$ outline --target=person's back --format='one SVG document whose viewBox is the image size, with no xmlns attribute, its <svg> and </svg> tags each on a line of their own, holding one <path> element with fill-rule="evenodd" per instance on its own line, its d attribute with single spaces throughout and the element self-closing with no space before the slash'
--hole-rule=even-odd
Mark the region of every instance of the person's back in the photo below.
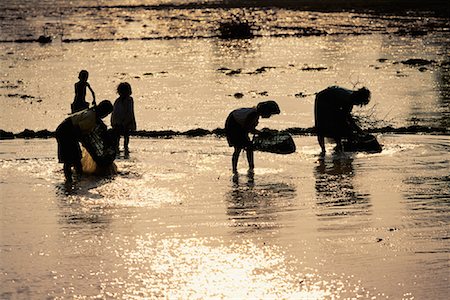
<svg viewBox="0 0 450 300">
<path fill-rule="evenodd" d="M 74 113 L 85 109 L 89 107 L 89 103 L 85 100 L 86 96 L 86 89 L 88 84 L 87 82 L 80 79 L 80 81 L 76 82 L 74 86 L 75 93 L 74 100 L 71 107 L 72 109 L 72 113 Z"/>
<path fill-rule="evenodd" d="M 95 128 L 97 121 L 97 116 L 95 111 L 92 107 L 91 109 L 87 109 L 77 112 L 73 114 L 69 117 L 72 123 L 75 127 L 76 128 L 80 130 L 80 134 L 84 134 L 88 133 L 94 128 Z"/>
<path fill-rule="evenodd" d="M 75 90 L 74 102 L 77 103 L 79 103 L 86 102 L 85 98 L 86 96 L 86 92 L 87 82 L 83 81 L 79 80 L 81 81 L 76 82 L 74 86 Z"/>
<path fill-rule="evenodd" d="M 237 109 L 231 112 L 231 114 L 236 122 L 243 128 L 249 131 L 253 129 L 257 126 L 259 117 L 258 116 L 256 108 L 252 107 L 254 108 L 243 108 Z"/>
<path fill-rule="evenodd" d="M 129 130 L 136 130 L 136 123 L 134 115 L 134 99 L 130 96 L 125 97 L 120 97 L 115 101 L 114 106 L 113 112 L 111 118 L 111 125 L 114 127 L 121 127 L 125 128 Z"/>
<path fill-rule="evenodd" d="M 326 136 L 332 134 L 328 131 L 335 131 L 338 127 L 344 123 L 353 106 L 351 100 L 352 91 L 347 89 L 335 86 L 327 88 L 316 95 L 314 112 L 315 116 L 315 123 L 316 129 L 320 132 L 324 132 Z"/>
</svg>

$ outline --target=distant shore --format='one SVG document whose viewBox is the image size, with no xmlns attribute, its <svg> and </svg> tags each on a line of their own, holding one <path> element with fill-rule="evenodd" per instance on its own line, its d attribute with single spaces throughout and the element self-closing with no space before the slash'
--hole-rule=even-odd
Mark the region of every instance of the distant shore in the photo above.
<svg viewBox="0 0 450 300">
<path fill-rule="evenodd" d="M 219 24 L 228 19 L 236 17 L 252 25 L 251 37 L 294 37 L 346 34 L 391 34 L 421 36 L 433 31 L 450 32 L 450 6 L 442 0 L 433 0 L 426 2 L 398 0 L 389 1 L 383 0 L 356 1 L 330 0 L 315 1 L 307 0 L 220 0 L 179 3 L 175 1 L 161 4 L 130 4 L 126 0 L 120 4 L 102 4 L 93 1 L 88 4 L 65 3 L 59 8 L 34 7 L 30 4 L 29 9 L 33 11 L 33 18 L 45 20 L 42 25 L 38 22 L 28 22 L 27 10 L 12 2 L 6 4 L 5 9 L 0 12 L 0 22 L 2 29 L 0 36 L 0 43 L 31 43 L 48 44 L 56 40 L 66 43 L 143 40 L 196 39 L 222 38 Z"/>
<path fill-rule="evenodd" d="M 384 13 L 402 15 L 408 14 L 412 12 L 426 15 L 430 14 L 449 18 L 450 14 L 450 6 L 446 0 L 431 0 L 427 1 L 409 0 L 376 0 L 360 1 L 352 0 L 348 1 L 344 0 L 322 0 L 318 1 L 310 0 L 218 0 L 209 2 L 194 2 L 183 4 L 170 3 L 166 4 L 146 5 L 115 5 L 97 6 L 100 7 L 135 8 L 158 9 L 166 9 L 170 8 L 183 9 L 209 8 L 214 9 L 220 8 L 224 9 L 241 8 L 274 8 L 311 11 L 330 12 L 349 11 L 373 13 Z"/>
</svg>

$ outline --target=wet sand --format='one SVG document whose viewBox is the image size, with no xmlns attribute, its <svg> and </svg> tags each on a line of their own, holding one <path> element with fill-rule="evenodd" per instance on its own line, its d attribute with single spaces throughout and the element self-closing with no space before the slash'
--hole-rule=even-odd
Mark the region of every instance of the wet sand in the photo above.
<svg viewBox="0 0 450 300">
<path fill-rule="evenodd" d="M 247 176 L 245 160 L 241 158 L 239 182 L 233 182 L 230 170 L 231 152 L 222 138 L 131 139 L 131 158 L 116 160 L 120 173 L 112 178 L 86 177 L 69 190 L 64 187 L 61 168 L 54 156 L 55 143 L 51 140 L 21 140 L 5 141 L 0 144 L 1 206 L 1 250 L 2 298 L 133 298 L 243 298 L 334 299 L 338 298 L 415 299 L 445 299 L 448 294 L 448 174 L 449 160 L 445 158 L 450 146 L 449 137 L 414 135 L 385 135 L 379 139 L 384 145 L 383 153 L 374 155 L 360 154 L 341 157 L 327 155 L 324 161 L 318 161 L 315 137 L 296 137 L 298 151 L 290 156 L 256 153 L 256 171 L 253 180 Z"/>
</svg>

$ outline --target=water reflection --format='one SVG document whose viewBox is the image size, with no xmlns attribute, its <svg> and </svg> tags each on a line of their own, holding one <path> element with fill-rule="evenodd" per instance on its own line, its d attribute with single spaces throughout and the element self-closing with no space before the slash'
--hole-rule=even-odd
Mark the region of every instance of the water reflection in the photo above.
<svg viewBox="0 0 450 300">
<path fill-rule="evenodd" d="M 324 220 L 331 218 L 337 218 L 354 215 L 367 215 L 371 214 L 370 208 L 371 204 L 369 201 L 369 194 L 360 192 L 355 189 L 353 181 L 355 175 L 353 165 L 353 158 L 348 157 L 344 158 L 335 158 L 319 160 L 314 172 L 316 179 L 315 187 L 318 210 L 317 215 Z"/>
<path fill-rule="evenodd" d="M 62 203 L 60 207 L 61 209 L 61 223 L 69 225 L 90 225 L 98 229 L 106 228 L 111 221 L 111 216 L 105 213 L 105 210 L 99 207 L 91 207 L 91 208 L 80 205 L 71 205 L 67 203 Z"/>
<path fill-rule="evenodd" d="M 435 73 L 439 95 L 438 99 L 442 114 L 438 121 L 440 125 L 436 124 L 435 126 L 440 126 L 442 128 L 450 128 L 450 61 L 446 61 L 439 67 Z M 445 49 L 446 53 L 450 53 L 450 49 Z"/>
<path fill-rule="evenodd" d="M 428 217 L 427 220 L 433 220 L 445 222 L 448 220 L 449 206 L 448 207 L 450 196 L 450 175 L 445 175 L 443 176 L 413 176 L 409 177 L 403 182 L 407 184 L 405 191 L 405 197 L 411 210 L 416 211 L 416 213 L 422 212 L 427 213 Z"/>
<path fill-rule="evenodd" d="M 137 249 L 127 250 L 122 254 L 123 249 L 117 250 L 125 260 L 124 265 L 129 274 L 114 280 L 107 278 L 107 284 L 112 285 L 112 289 L 117 290 L 117 298 L 152 299 L 160 298 L 169 299 L 323 299 L 331 294 L 326 288 L 323 280 L 311 272 L 304 274 L 292 266 L 290 260 L 286 258 L 282 248 L 272 245 L 262 245 L 249 240 L 242 240 L 238 242 L 230 242 L 214 238 L 192 238 L 162 237 L 149 235 L 137 238 Z M 341 282 L 334 282 L 328 285 L 339 284 Z"/>
<path fill-rule="evenodd" d="M 107 210 L 105 210 L 105 204 L 102 200 L 103 196 L 95 192 L 95 189 L 110 182 L 112 178 L 104 178 L 91 176 L 73 184 L 65 184 L 61 183 L 56 186 L 57 195 L 60 200 L 58 204 L 61 218 L 60 222 L 69 226 L 74 225 L 92 225 L 93 228 L 104 228 L 111 222 L 111 217 Z"/>
<path fill-rule="evenodd" d="M 279 226 L 276 221 L 279 213 L 285 211 L 292 206 L 292 201 L 296 196 L 296 191 L 295 187 L 287 183 L 281 182 L 256 184 L 252 176 L 249 176 L 247 182 L 243 182 L 235 181 L 231 190 L 227 195 L 227 214 L 233 222 L 232 226 L 236 227 L 238 233 L 242 233 L 275 228 Z"/>
<path fill-rule="evenodd" d="M 414 163 L 410 165 L 409 172 L 404 173 L 405 177 L 402 183 L 404 199 L 407 206 L 414 221 L 414 226 L 434 227 L 438 230 L 441 230 L 443 224 L 447 224 L 448 220 L 450 192 L 450 176 L 448 171 L 450 164 L 450 156 L 441 154 L 450 152 L 450 138 L 437 136 L 432 138 L 421 137 L 416 143 L 426 143 L 426 148 L 419 148 L 420 150 L 410 154 Z"/>
</svg>

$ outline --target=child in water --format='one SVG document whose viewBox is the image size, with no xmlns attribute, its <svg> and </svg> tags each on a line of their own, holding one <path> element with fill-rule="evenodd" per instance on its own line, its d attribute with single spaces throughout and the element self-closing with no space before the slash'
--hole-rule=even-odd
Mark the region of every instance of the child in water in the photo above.
<svg viewBox="0 0 450 300">
<path fill-rule="evenodd" d="M 112 112 L 113 107 L 110 101 L 104 100 L 97 106 L 93 108 L 84 110 L 71 115 L 62 122 L 56 129 L 56 138 L 58 146 L 58 156 L 59 162 L 64 164 L 64 172 L 65 178 L 68 183 L 72 182 L 72 173 L 71 169 L 73 165 L 78 176 L 81 176 L 82 172 L 81 157 L 82 159 L 81 149 L 79 143 L 83 135 L 88 134 L 94 129 L 98 123 L 98 120 L 104 118 Z"/>
<path fill-rule="evenodd" d="M 124 136 L 124 149 L 125 155 L 129 155 L 129 140 L 130 132 L 136 130 L 136 123 L 134 111 L 134 102 L 132 96 L 131 98 L 132 90 L 130 84 L 126 82 L 123 82 L 118 85 L 117 90 L 119 97 L 115 102 L 113 112 L 111 116 L 111 125 L 117 137 L 117 146 L 119 148 L 120 136 Z"/>
<path fill-rule="evenodd" d="M 88 88 L 92 94 L 93 100 L 92 104 L 95 106 L 96 105 L 95 98 L 95 94 L 93 90 L 88 82 L 89 73 L 85 70 L 81 70 L 78 75 L 79 80 L 75 85 L 75 95 L 74 100 L 71 106 L 72 113 L 73 113 L 89 108 L 89 103 L 85 101 L 86 93 L 86 88 Z"/>
<path fill-rule="evenodd" d="M 274 101 L 266 101 L 264 102 L 260 102 L 256 107 L 248 108 L 241 108 L 232 111 L 226 119 L 225 128 L 227 140 L 230 147 L 234 147 L 234 152 L 232 158 L 232 170 L 234 175 L 237 175 L 237 168 L 239 156 L 242 150 L 246 150 L 249 168 L 248 173 L 253 175 L 254 169 L 254 163 L 253 146 L 248 133 L 257 133 L 256 126 L 258 125 L 259 117 L 268 118 L 275 114 L 279 114 L 280 110 L 278 104 Z"/>
</svg>

